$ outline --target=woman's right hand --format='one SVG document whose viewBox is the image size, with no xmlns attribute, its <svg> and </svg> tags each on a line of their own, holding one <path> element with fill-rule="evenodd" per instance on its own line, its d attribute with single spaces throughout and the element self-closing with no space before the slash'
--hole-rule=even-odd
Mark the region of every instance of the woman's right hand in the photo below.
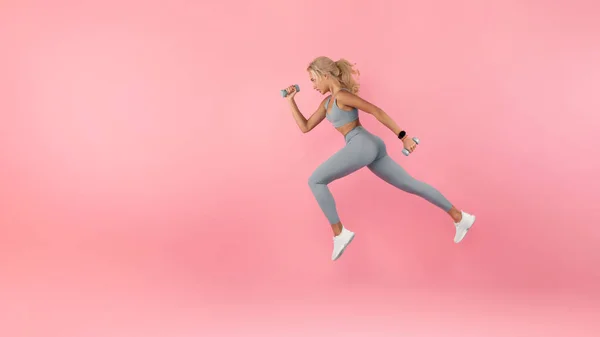
<svg viewBox="0 0 600 337">
<path fill-rule="evenodd" d="M 287 88 L 286 89 L 288 95 L 285 97 L 289 100 L 293 99 L 297 92 L 295 86 L 293 85 Z"/>
</svg>

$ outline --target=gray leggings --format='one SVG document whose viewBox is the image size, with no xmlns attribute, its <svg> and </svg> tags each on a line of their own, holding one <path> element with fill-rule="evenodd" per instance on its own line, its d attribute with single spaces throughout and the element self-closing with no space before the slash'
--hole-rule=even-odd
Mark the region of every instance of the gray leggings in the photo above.
<svg viewBox="0 0 600 337">
<path fill-rule="evenodd" d="M 362 127 L 358 126 L 345 135 L 346 146 L 332 156 L 315 170 L 308 180 L 309 185 L 321 209 L 331 224 L 335 224 L 340 222 L 334 199 L 327 185 L 333 181 L 348 175 L 366 166 L 376 175 L 388 183 L 406 192 L 420 196 L 447 212 L 451 209 L 452 205 L 440 192 L 429 185 L 413 178 L 387 154 L 384 142 L 377 136 L 372 134 Z"/>
</svg>

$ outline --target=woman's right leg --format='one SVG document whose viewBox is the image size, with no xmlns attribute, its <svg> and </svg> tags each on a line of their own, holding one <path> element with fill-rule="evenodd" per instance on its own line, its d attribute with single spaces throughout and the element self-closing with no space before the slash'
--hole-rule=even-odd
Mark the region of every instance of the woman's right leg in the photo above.
<svg viewBox="0 0 600 337">
<path fill-rule="evenodd" d="M 370 139 L 361 135 L 356 135 L 341 149 L 320 165 L 317 168 L 308 179 L 308 183 L 317 202 L 322 211 L 325 215 L 333 229 L 335 235 L 338 235 L 341 228 L 341 222 L 336 208 L 336 204 L 328 185 L 334 181 L 350 174 L 368 165 L 373 162 L 377 156 L 377 145 L 373 143 Z"/>
<path fill-rule="evenodd" d="M 368 165 L 377 157 L 378 151 L 377 146 L 369 136 L 359 134 L 352 137 L 345 146 L 317 168 L 309 178 L 308 183 L 321 209 L 327 218 L 332 228 L 334 234 L 333 245 L 332 260 L 337 260 L 352 241 L 354 237 L 354 233 L 346 229 L 341 223 L 336 207 L 335 201 L 328 187 L 328 184 Z"/>
</svg>

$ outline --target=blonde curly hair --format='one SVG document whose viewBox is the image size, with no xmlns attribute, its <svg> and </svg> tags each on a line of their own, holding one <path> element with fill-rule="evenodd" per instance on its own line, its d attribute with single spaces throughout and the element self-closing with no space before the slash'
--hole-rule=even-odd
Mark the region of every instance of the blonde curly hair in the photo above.
<svg viewBox="0 0 600 337">
<path fill-rule="evenodd" d="M 358 80 L 354 78 L 354 75 L 360 76 L 360 72 L 354 67 L 354 65 L 347 60 L 342 58 L 337 61 L 334 61 L 330 58 L 325 56 L 321 56 L 314 59 L 308 66 L 307 71 L 309 71 L 315 76 L 319 78 L 326 74 L 330 74 L 335 79 L 339 82 L 342 87 L 355 94 L 359 92 L 360 86 Z"/>
</svg>

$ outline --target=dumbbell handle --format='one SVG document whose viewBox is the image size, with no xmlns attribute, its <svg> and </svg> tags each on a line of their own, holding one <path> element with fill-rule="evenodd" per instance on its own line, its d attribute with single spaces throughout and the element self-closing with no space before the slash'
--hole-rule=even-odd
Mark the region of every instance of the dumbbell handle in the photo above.
<svg viewBox="0 0 600 337">
<path fill-rule="evenodd" d="M 409 156 L 410 153 L 405 147 L 402 151 L 403 154 L 407 156 Z M 412 138 L 414 142 L 418 145 L 420 141 L 419 140 L 418 138 L 414 137 Z"/>
<path fill-rule="evenodd" d="M 280 92 L 282 97 L 286 97 L 288 94 L 287 89 L 282 89 Z M 298 84 L 295 84 L 294 86 L 296 90 L 296 92 L 299 92 L 300 90 L 300 88 Z"/>
</svg>

